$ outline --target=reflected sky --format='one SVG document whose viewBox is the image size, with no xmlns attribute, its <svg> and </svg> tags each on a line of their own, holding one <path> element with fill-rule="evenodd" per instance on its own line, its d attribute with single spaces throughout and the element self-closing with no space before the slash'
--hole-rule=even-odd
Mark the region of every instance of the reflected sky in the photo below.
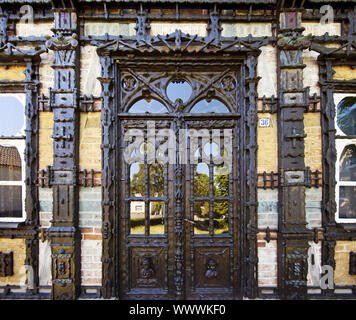
<svg viewBox="0 0 356 320">
<path fill-rule="evenodd" d="M 0 111 L 1 115 L 0 120 L 0 136 L 11 136 L 19 134 L 19 133 L 24 126 L 25 122 L 25 117 L 24 106 L 18 99 L 13 96 L 0 96 Z"/>
<path fill-rule="evenodd" d="M 173 102 L 175 102 L 177 98 L 179 98 L 184 102 L 188 101 L 192 93 L 192 89 L 189 83 L 185 81 L 183 82 L 178 82 L 180 83 L 174 82 L 170 82 L 168 86 L 167 87 L 167 95 L 169 99 Z"/>
<path fill-rule="evenodd" d="M 148 102 L 145 100 L 140 100 L 133 104 L 132 107 L 129 109 L 129 113 L 168 113 L 167 109 L 163 104 L 156 100 L 150 100 L 152 101 Z"/>
<path fill-rule="evenodd" d="M 193 113 L 229 113 L 228 109 L 223 103 L 216 99 L 211 100 L 211 102 L 207 102 L 205 99 L 200 101 L 192 108 L 190 112 Z"/>
</svg>

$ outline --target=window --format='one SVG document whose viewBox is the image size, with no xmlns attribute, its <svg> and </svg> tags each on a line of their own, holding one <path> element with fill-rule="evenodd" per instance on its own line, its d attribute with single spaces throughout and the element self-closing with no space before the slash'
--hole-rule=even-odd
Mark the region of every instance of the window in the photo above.
<svg viewBox="0 0 356 320">
<path fill-rule="evenodd" d="M 336 221 L 339 222 L 356 222 L 356 139 L 356 95 L 352 96 L 343 94 L 335 94 L 336 111 L 336 115 L 335 119 L 336 123 L 336 148 L 337 152 L 336 175 L 336 182 L 337 180 L 336 191 L 337 212 Z"/>
<path fill-rule="evenodd" d="M 19 94 L 0 94 L 0 183 L 0 222 L 17 222 L 24 221 L 25 217 L 24 198 L 25 200 L 25 186 L 24 182 L 25 178 L 24 153 L 25 147 L 25 114 L 24 110 L 25 102 L 25 95 Z"/>
</svg>

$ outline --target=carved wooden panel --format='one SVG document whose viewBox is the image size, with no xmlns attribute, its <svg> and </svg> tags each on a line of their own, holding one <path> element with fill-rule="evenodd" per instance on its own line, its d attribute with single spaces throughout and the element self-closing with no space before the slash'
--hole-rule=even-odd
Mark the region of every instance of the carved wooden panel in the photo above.
<svg viewBox="0 0 356 320">
<path fill-rule="evenodd" d="M 141 292 L 152 293 L 165 293 L 168 287 L 167 266 L 167 261 L 165 257 L 167 250 L 166 248 L 134 248 L 130 248 L 131 270 L 131 281 L 129 291 L 131 293 L 137 293 Z"/>
<path fill-rule="evenodd" d="M 231 288 L 230 265 L 230 252 L 231 248 L 227 247 L 217 248 L 211 247 L 213 248 L 195 248 L 194 257 L 194 284 L 195 290 L 199 292 L 200 289 L 227 289 Z"/>
</svg>

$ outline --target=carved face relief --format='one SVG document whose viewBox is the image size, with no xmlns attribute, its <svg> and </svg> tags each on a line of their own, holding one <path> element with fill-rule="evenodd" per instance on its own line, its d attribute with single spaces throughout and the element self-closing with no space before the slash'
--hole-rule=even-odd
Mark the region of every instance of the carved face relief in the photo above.
<svg viewBox="0 0 356 320">
<path fill-rule="evenodd" d="M 151 258 L 147 257 L 143 260 L 142 264 L 141 273 L 141 278 L 145 279 L 149 279 L 153 277 L 154 273 L 154 271 L 151 265 Z"/>
<path fill-rule="evenodd" d="M 216 271 L 217 266 L 217 262 L 213 259 L 210 259 L 207 263 L 206 268 L 207 266 L 207 269 L 205 273 L 205 277 L 208 279 L 212 279 L 217 278 L 218 274 L 217 269 Z"/>
</svg>

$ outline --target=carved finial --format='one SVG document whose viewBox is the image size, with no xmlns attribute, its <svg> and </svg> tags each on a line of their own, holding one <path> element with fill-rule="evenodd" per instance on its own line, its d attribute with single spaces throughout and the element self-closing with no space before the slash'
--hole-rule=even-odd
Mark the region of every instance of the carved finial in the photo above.
<svg viewBox="0 0 356 320">
<path fill-rule="evenodd" d="M 213 10 L 210 14 L 210 22 L 207 28 L 208 34 L 209 39 L 214 39 L 213 44 L 217 45 L 220 43 L 221 37 L 221 32 L 223 29 L 221 26 L 221 22 L 219 18 L 219 13 L 216 8 L 216 4 L 214 7 L 214 12 Z"/>
<path fill-rule="evenodd" d="M 147 41 L 151 38 L 149 37 L 150 31 L 150 23 L 148 19 L 147 18 L 147 11 L 142 9 L 142 3 L 140 6 L 140 10 L 137 14 L 137 20 L 135 29 L 136 31 L 136 37 L 138 42 L 143 41 Z"/>
</svg>

